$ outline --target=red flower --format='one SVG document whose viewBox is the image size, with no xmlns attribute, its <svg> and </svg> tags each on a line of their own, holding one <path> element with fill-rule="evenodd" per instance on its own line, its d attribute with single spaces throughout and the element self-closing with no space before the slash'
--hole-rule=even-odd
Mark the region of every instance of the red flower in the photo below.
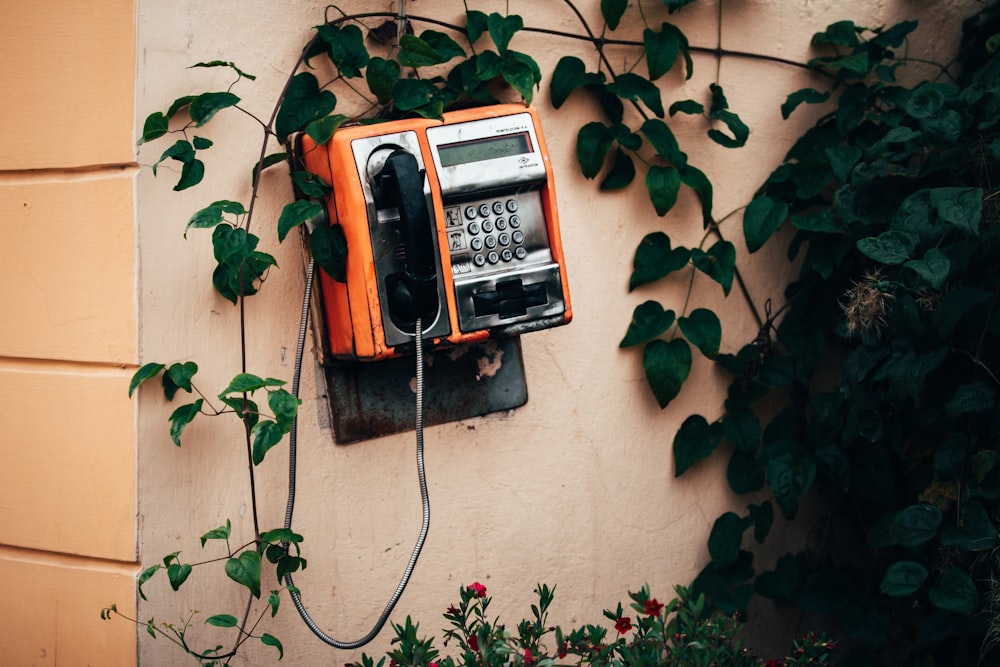
<svg viewBox="0 0 1000 667">
<path fill-rule="evenodd" d="M 765 667 L 782 667 L 784 661 L 775 659 L 770 659 L 766 662 Z"/>
<path fill-rule="evenodd" d="M 568 643 L 564 641 L 560 644 L 558 652 L 558 658 L 562 659 L 566 657 L 568 653 Z"/>
<path fill-rule="evenodd" d="M 486 587 L 479 582 L 475 582 L 469 586 L 469 590 L 474 593 L 474 597 L 479 598 L 484 598 L 486 594 Z"/>
<path fill-rule="evenodd" d="M 475 652 L 479 652 L 478 640 L 477 636 L 473 635 L 468 637 L 468 641 L 467 642 L 471 650 Z"/>
<path fill-rule="evenodd" d="M 533 664 L 534 660 L 532 653 L 530 648 L 526 648 L 524 656 L 524 664 L 529 665 Z"/>
<path fill-rule="evenodd" d="M 630 617 L 624 616 L 618 619 L 615 624 L 615 628 L 620 634 L 624 634 L 632 629 L 632 625 Z"/>
<path fill-rule="evenodd" d="M 658 616 L 664 607 L 665 606 L 654 598 L 645 602 L 645 614 L 652 616 Z"/>
<path fill-rule="evenodd" d="M 429 667 L 439 667 L 437 662 L 433 661 L 432 660 L 429 664 Z"/>
</svg>

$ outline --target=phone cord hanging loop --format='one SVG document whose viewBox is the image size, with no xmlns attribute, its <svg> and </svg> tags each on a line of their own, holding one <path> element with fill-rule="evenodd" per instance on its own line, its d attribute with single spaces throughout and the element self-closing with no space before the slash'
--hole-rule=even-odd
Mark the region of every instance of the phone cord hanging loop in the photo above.
<svg viewBox="0 0 1000 667">
<path fill-rule="evenodd" d="M 406 587 L 421 551 L 429 529 L 430 509 L 424 462 L 423 401 L 424 367 L 421 320 L 417 318 L 415 327 L 416 361 L 416 446 L 417 468 L 423 512 L 421 529 L 409 561 L 394 593 L 370 632 L 359 640 L 348 642 L 338 641 L 322 631 L 309 615 L 302 602 L 299 594 L 294 591 L 294 584 L 291 574 L 285 574 L 285 582 L 294 605 L 305 623 L 314 634 L 325 643 L 335 648 L 348 650 L 358 648 L 369 643 L 379 634 Z M 307 331 L 310 301 L 315 269 L 314 260 L 310 258 L 307 270 L 299 334 L 296 348 L 292 387 L 293 396 L 298 397 L 303 353 Z M 290 530 L 294 511 L 297 441 L 297 418 L 293 422 L 290 433 L 289 462 L 289 489 L 284 528 Z"/>
</svg>

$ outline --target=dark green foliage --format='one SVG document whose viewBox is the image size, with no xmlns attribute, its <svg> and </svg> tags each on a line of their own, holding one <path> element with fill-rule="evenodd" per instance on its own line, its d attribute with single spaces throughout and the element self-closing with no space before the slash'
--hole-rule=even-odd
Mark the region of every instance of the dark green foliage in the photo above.
<svg viewBox="0 0 1000 667">
<path fill-rule="evenodd" d="M 744 533 L 761 511 L 724 515 L 715 525 L 708 546 L 712 561 L 694 583 L 720 609 L 744 608 L 747 585 L 764 596 L 796 604 L 806 611 L 834 616 L 857 644 L 857 664 L 977 664 L 984 641 L 988 582 L 994 576 L 986 554 L 998 544 L 1000 481 L 996 444 L 1000 429 L 996 401 L 1000 383 L 1000 229 L 994 177 L 998 167 L 1000 61 L 983 39 L 1000 28 L 995 8 L 968 22 L 959 83 L 925 82 L 909 88 L 897 84 L 898 54 L 915 23 L 870 30 L 846 21 L 832 25 L 813 41 L 834 51 L 811 62 L 834 76 L 840 97 L 796 144 L 744 212 L 744 230 L 749 250 L 759 250 L 787 222 L 794 231 L 789 257 L 803 261 L 800 276 L 787 290 L 788 302 L 776 329 L 766 326 L 757 341 L 736 355 L 720 354 L 719 363 L 735 376 L 723 417 L 712 424 L 700 417 L 685 422 L 673 443 L 679 471 L 711 452 L 720 438 L 734 446 L 727 475 L 736 493 L 757 492 L 763 485 L 786 518 L 795 517 L 804 498 L 814 494 L 828 500 L 825 539 L 799 555 L 784 555 L 772 571 L 758 571 L 739 551 Z M 827 103 L 828 93 L 808 88 L 790 96 L 781 110 L 786 117 L 801 103 Z M 761 424 L 755 415 L 764 401 L 783 400 L 786 406 Z"/>
</svg>

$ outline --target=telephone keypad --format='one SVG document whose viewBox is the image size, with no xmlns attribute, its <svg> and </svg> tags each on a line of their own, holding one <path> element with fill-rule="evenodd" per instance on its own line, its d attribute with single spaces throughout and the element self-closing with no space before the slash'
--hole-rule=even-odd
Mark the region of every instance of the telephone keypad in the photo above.
<svg viewBox="0 0 1000 667">
<path fill-rule="evenodd" d="M 521 207 L 516 195 L 446 207 L 446 218 L 449 228 L 449 235 L 461 239 L 450 245 L 455 256 L 453 266 L 456 273 L 464 273 L 476 268 L 523 260 L 528 257 L 528 251 L 523 245 L 526 240 L 525 233 L 520 230 L 522 219 L 517 213 Z"/>
</svg>

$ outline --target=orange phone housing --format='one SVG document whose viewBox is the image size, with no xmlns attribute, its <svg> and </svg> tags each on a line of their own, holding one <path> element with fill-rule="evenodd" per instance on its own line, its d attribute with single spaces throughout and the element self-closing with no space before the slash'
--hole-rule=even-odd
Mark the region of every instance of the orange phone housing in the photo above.
<svg viewBox="0 0 1000 667">
<path fill-rule="evenodd" d="M 399 242 L 400 209 L 379 203 L 378 181 L 389 157 L 401 151 L 414 155 L 424 192 L 406 194 L 425 202 L 430 223 L 439 298 L 438 309 L 430 322 L 422 322 L 423 338 L 439 343 L 461 344 L 498 336 L 513 335 L 568 323 L 572 316 L 552 171 L 536 110 L 508 103 L 445 113 L 443 120 L 409 119 L 339 128 L 327 144 L 318 145 L 305 135 L 301 139 L 301 155 L 305 168 L 330 183 L 334 192 L 324 201 L 331 223 L 340 223 L 347 241 L 346 282 L 338 282 L 320 271 L 320 285 L 329 349 L 334 358 L 367 361 L 389 358 L 412 351 L 415 331 L 407 331 L 389 308 L 388 285 L 406 263 L 407 248 Z"/>
</svg>

